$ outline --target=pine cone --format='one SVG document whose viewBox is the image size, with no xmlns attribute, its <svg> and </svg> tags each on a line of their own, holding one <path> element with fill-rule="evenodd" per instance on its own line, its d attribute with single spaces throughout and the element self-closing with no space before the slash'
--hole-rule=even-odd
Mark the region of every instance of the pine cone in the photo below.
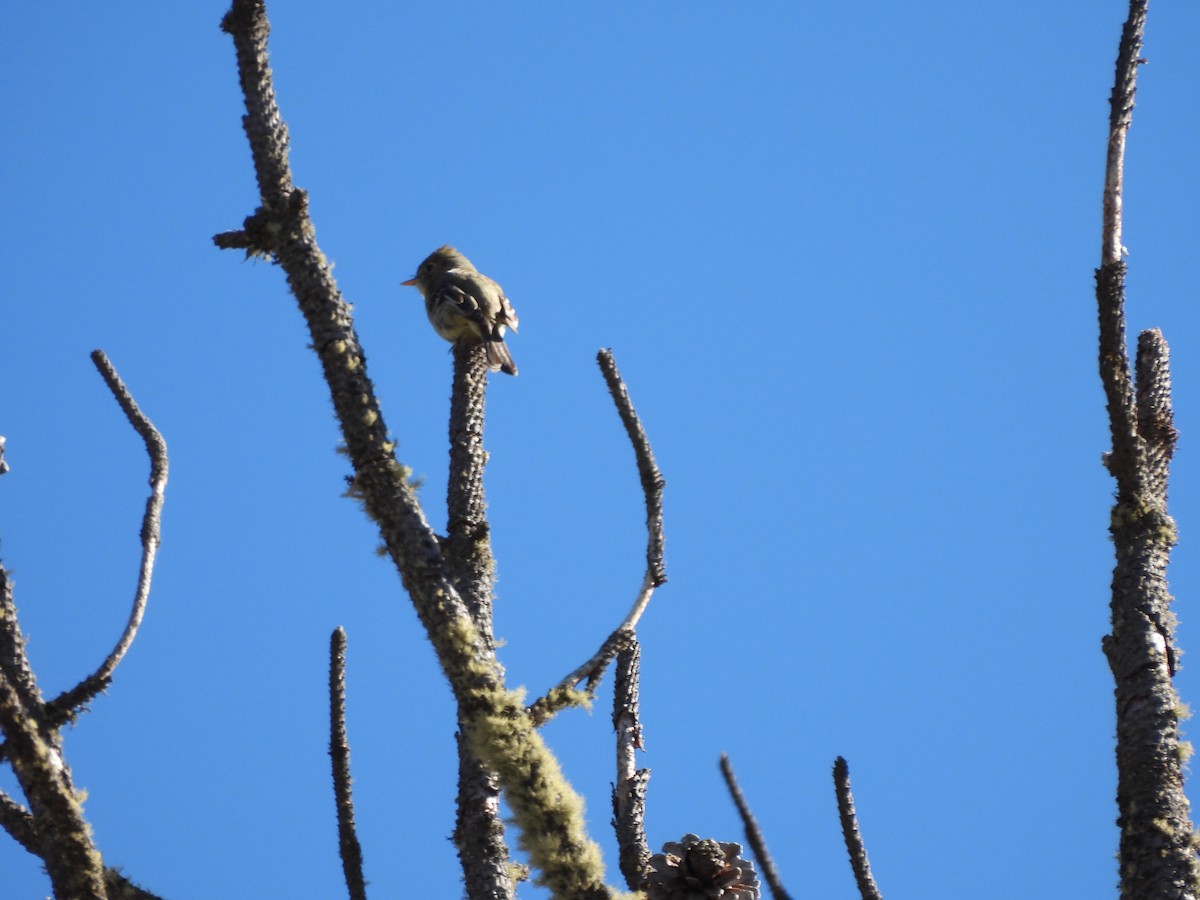
<svg viewBox="0 0 1200 900">
<path fill-rule="evenodd" d="M 710 839 L 700 839 L 697 835 L 687 834 L 678 842 L 667 842 L 662 853 L 653 855 L 649 861 L 652 872 L 641 885 L 649 900 L 760 900 L 760 885 L 752 863 L 741 857 L 742 847 L 736 843 L 723 843 Z"/>
</svg>

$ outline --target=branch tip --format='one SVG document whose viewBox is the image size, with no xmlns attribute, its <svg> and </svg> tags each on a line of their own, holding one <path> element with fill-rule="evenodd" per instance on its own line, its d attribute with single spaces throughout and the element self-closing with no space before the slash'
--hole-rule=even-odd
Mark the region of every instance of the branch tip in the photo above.
<svg viewBox="0 0 1200 900">
<path fill-rule="evenodd" d="M 848 765 L 844 757 L 838 756 L 833 767 L 833 773 L 839 816 L 842 825 L 843 835 L 858 888 L 863 900 L 881 900 L 881 895 L 873 877 L 862 836 L 858 826 L 857 817 L 850 785 Z"/>
</svg>

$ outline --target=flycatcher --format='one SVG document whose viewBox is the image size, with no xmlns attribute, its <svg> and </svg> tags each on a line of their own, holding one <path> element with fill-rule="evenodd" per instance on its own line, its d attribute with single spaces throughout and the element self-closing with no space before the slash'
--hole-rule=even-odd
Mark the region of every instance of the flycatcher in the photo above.
<svg viewBox="0 0 1200 900">
<path fill-rule="evenodd" d="M 479 272 L 469 260 L 451 246 L 444 245 L 433 252 L 421 263 L 415 276 L 401 284 L 416 287 L 424 299 L 428 318 L 439 335 L 452 343 L 464 339 L 481 342 L 485 345 L 490 370 L 517 376 L 517 367 L 504 340 L 505 329 L 517 331 L 518 317 L 499 284 Z"/>
</svg>

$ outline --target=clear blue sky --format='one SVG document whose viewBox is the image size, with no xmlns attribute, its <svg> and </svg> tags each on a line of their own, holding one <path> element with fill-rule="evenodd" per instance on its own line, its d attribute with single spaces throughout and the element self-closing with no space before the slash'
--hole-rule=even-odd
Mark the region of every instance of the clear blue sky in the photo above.
<svg viewBox="0 0 1200 900">
<path fill-rule="evenodd" d="M 864 833 L 883 893 L 892 898 L 1051 898 L 1113 895 L 1116 881 L 1112 682 L 1098 644 L 1107 627 L 1110 480 L 1099 464 L 1109 438 L 1096 366 L 1094 297 L 1107 106 L 1124 2 L 853 4 L 358 4 L 350 8 L 273 1 L 272 61 L 299 185 L 309 190 L 319 239 L 350 302 L 400 458 L 425 478 L 424 509 L 442 527 L 450 358 L 404 279 L 434 246 L 451 241 L 505 286 L 521 317 L 518 379 L 495 377 L 490 395 L 488 491 L 500 577 L 496 622 L 511 683 L 539 693 L 587 657 L 623 615 L 641 579 L 644 531 L 634 463 L 592 357 L 612 346 L 665 472 L 669 579 L 643 620 L 643 704 L 651 782 L 648 830 L 655 846 L 688 832 L 740 841 L 741 830 L 718 777 L 717 754 L 729 751 L 794 896 L 853 898 L 828 772 L 838 753 L 849 758 Z M 86 356 L 104 348 L 172 449 L 163 546 L 145 627 L 110 690 L 67 736 L 67 753 L 106 861 L 172 899 L 341 896 L 326 742 L 326 642 L 336 624 L 349 631 L 349 718 L 360 832 L 374 897 L 455 897 L 452 705 L 396 575 L 376 555 L 373 527 L 342 493 L 347 469 L 317 363 L 280 269 L 213 249 L 211 234 L 236 227 L 257 205 L 230 39 L 219 31 L 222 3 L 9 8 L 0 38 L 6 298 L 0 340 L 0 421 L 13 471 L 0 482 L 0 542 L 43 691 L 55 695 L 96 666 L 121 632 L 134 584 L 147 460 Z M 1152 3 L 1127 167 L 1130 328 L 1163 327 L 1172 348 L 1180 442 L 1170 498 L 1183 535 L 1171 571 L 1184 650 L 1199 644 L 1200 333 L 1195 286 L 1200 6 Z M 581 791 L 616 883 L 615 848 L 607 825 L 613 756 L 607 692 L 594 713 L 570 712 L 545 732 Z M 5 838 L 0 845 L 5 900 L 32 900 L 49 892 L 37 862 Z M 1178 686 L 1193 704 L 1200 688 L 1188 656 Z"/>
</svg>

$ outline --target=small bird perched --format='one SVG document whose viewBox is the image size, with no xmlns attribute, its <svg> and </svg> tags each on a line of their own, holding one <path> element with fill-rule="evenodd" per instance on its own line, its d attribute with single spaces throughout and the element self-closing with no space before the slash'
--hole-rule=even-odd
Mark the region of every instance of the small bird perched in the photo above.
<svg viewBox="0 0 1200 900">
<path fill-rule="evenodd" d="M 485 346 L 490 370 L 517 376 L 517 367 L 504 340 L 505 329 L 517 331 L 518 317 L 499 284 L 479 272 L 468 259 L 451 246 L 444 245 L 433 252 L 421 263 L 415 276 L 401 284 L 416 287 L 424 299 L 428 318 L 439 335 L 452 343 L 464 338 L 482 342 Z"/>
</svg>

